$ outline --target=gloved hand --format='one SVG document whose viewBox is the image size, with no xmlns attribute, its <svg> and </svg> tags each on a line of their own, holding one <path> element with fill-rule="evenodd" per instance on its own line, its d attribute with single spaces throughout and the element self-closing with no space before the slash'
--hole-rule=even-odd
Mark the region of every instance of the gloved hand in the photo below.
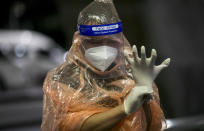
<svg viewBox="0 0 204 131">
<path fill-rule="evenodd" d="M 144 96 L 152 95 L 153 91 L 152 84 L 154 80 L 160 72 L 163 69 L 167 67 L 170 63 L 170 58 L 167 59 L 163 61 L 160 65 L 156 66 L 155 65 L 157 54 L 155 49 L 152 49 L 151 56 L 150 58 L 146 58 L 145 48 L 143 45 L 141 48 L 141 58 L 139 58 L 137 50 L 137 48 L 134 44 L 132 49 L 133 51 L 134 59 L 129 56 L 128 52 L 124 52 L 125 55 L 127 60 L 130 65 L 132 73 L 135 83 L 137 83 L 137 87 L 136 85 L 131 91 L 126 100 L 125 98 L 124 105 L 125 111 L 128 115 L 129 114 L 136 111 L 143 103 L 144 101 Z"/>
</svg>

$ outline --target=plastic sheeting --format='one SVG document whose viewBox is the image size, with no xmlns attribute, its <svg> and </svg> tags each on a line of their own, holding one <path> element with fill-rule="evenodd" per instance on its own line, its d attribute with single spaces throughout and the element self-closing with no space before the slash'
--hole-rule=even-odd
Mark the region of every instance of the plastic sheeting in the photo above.
<svg viewBox="0 0 204 131">
<path fill-rule="evenodd" d="M 113 23 L 120 22 L 120 19 L 114 5 L 112 0 L 95 0 L 92 2 L 80 12 L 78 19 L 78 24 L 87 25 L 98 25 L 109 24 Z"/>
<path fill-rule="evenodd" d="M 122 75 L 116 75 L 116 77 L 107 79 L 102 78 L 98 79 L 94 77 L 100 75 L 104 76 L 109 74 L 106 72 L 101 72 L 89 65 L 84 58 L 83 53 L 80 49 L 80 44 L 78 32 L 74 34 L 73 44 L 67 55 L 66 60 L 63 64 L 50 71 L 47 76 L 45 80 L 43 88 L 44 92 L 43 120 L 41 127 L 42 131 L 79 131 L 83 124 L 85 120 L 94 114 L 104 112 L 113 108 L 123 103 L 124 100 L 127 96 L 130 91 L 135 85 L 130 72 L 130 69 L 126 61 L 126 69 L 127 73 Z M 147 108 L 144 106 L 140 108 L 137 112 L 133 113 L 121 120 L 118 124 L 113 127 L 112 131 L 147 131 L 145 130 L 154 131 L 158 131 L 165 127 L 165 119 L 162 111 L 160 107 L 158 92 L 157 88 L 154 84 L 154 99 L 150 102 L 150 106 Z M 125 50 L 126 50 L 132 53 L 131 49 L 127 40 L 125 38 Z M 116 74 L 118 74 L 121 72 L 116 67 L 109 71 Z M 150 115 L 147 113 L 150 108 Z"/>
<path fill-rule="evenodd" d="M 76 32 L 73 39 L 73 44 L 66 57 L 66 61 L 61 65 L 49 72 L 45 80 L 43 89 L 44 93 L 43 121 L 41 127 L 42 131 L 79 131 L 85 121 L 91 116 L 95 114 L 107 111 L 124 103 L 124 100 L 128 95 L 132 88 L 136 85 L 132 77 L 130 68 L 127 62 L 125 62 L 123 51 L 126 50 L 131 54 L 133 53 L 127 40 L 123 36 L 122 32 L 117 34 L 101 36 L 83 36 Z M 158 131 L 165 127 L 165 119 L 162 111 L 160 107 L 158 92 L 157 88 L 154 84 L 154 98 L 150 104 L 145 104 L 136 112 L 129 115 L 123 119 L 110 130 L 114 131 Z M 120 21 L 112 0 L 95 0 L 82 11 L 79 16 L 78 24 L 87 25 L 99 25 L 115 23 Z M 85 50 L 91 47 L 103 46 L 101 45 L 107 45 L 116 48 L 119 52 L 117 57 L 110 69 L 103 72 L 98 70 L 88 63 L 84 56 Z M 114 43 L 110 42 L 114 40 Z"/>
</svg>

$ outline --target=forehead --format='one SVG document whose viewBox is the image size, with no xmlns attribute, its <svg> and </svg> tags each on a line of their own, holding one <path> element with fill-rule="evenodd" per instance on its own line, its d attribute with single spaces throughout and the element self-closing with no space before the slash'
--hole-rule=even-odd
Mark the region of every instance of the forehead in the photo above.
<svg viewBox="0 0 204 131">
<path fill-rule="evenodd" d="M 95 44 L 99 43 L 97 44 L 104 43 L 116 43 L 120 42 L 116 39 L 106 38 L 89 38 L 87 39 L 83 39 L 83 42 L 88 44 L 88 43 L 92 44 L 91 43 Z"/>
<path fill-rule="evenodd" d="M 117 40 L 122 38 L 122 37 L 121 33 L 117 33 L 119 34 L 108 35 L 94 36 L 86 36 L 80 35 L 82 39 L 86 39 L 97 40 Z"/>
<path fill-rule="evenodd" d="M 102 36 L 83 36 L 82 41 L 85 43 L 91 43 L 95 44 L 100 43 L 121 43 L 121 39 L 122 40 L 120 36 L 121 35 L 106 35 Z"/>
</svg>

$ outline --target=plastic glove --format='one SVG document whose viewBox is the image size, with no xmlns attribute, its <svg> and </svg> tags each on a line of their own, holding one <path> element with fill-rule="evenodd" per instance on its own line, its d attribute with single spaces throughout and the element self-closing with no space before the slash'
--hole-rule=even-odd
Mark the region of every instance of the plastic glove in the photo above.
<svg viewBox="0 0 204 131">
<path fill-rule="evenodd" d="M 141 48 L 141 58 L 139 58 L 137 50 L 137 48 L 134 44 L 132 49 L 133 51 L 134 58 L 131 58 L 128 53 L 129 52 L 124 52 L 125 55 L 127 60 L 130 65 L 133 77 L 137 86 L 132 89 L 129 95 L 125 101 L 124 102 L 125 113 L 129 114 L 136 111 L 143 103 L 144 101 L 144 97 L 150 95 L 150 97 L 153 93 L 153 91 L 152 84 L 154 80 L 160 72 L 163 69 L 167 67 L 170 63 L 170 58 L 167 59 L 163 61 L 160 65 L 156 66 L 155 65 L 157 54 L 155 49 L 152 49 L 151 56 L 150 58 L 146 58 L 146 53 L 145 48 L 143 45 Z"/>
</svg>

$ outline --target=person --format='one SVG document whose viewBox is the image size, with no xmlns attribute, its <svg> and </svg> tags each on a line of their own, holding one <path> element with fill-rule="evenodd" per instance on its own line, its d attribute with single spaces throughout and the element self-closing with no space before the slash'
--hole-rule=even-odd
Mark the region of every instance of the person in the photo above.
<svg viewBox="0 0 204 131">
<path fill-rule="evenodd" d="M 49 72 L 44 82 L 43 88 L 44 94 L 43 117 L 41 128 L 42 131 L 108 131 L 159 131 L 166 128 L 165 118 L 162 110 L 160 107 L 160 103 L 158 90 L 156 86 L 153 82 L 161 70 L 167 67 L 170 63 L 170 59 L 166 59 L 163 63 L 155 67 L 155 61 L 157 56 L 155 48 L 153 49 L 150 58 L 146 58 L 145 46 L 141 46 L 141 57 L 139 57 L 136 45 L 131 48 L 131 47 L 128 41 L 121 31 L 120 26 L 121 23 L 112 23 L 109 25 L 103 21 L 108 15 L 102 15 L 103 18 L 97 17 L 93 15 L 84 23 L 80 21 L 84 25 L 79 25 L 79 31 L 74 33 L 72 46 L 66 56 L 66 59 L 64 63 Z M 104 2 L 96 4 L 100 5 L 105 3 L 110 0 L 96 0 L 96 2 Z M 107 28 L 111 28 L 111 34 L 106 34 Z M 84 12 L 89 15 L 91 14 L 86 12 L 91 10 L 86 8 Z M 90 28 L 97 31 L 90 32 Z M 82 18 L 83 13 L 81 13 L 79 19 Z M 117 31 L 113 34 L 113 28 Z M 89 30 L 87 35 L 85 30 Z M 97 35 L 90 34 L 92 33 L 97 33 Z M 104 31 L 98 32 L 100 29 Z M 105 6 L 109 9 L 110 6 Z"/>
</svg>

